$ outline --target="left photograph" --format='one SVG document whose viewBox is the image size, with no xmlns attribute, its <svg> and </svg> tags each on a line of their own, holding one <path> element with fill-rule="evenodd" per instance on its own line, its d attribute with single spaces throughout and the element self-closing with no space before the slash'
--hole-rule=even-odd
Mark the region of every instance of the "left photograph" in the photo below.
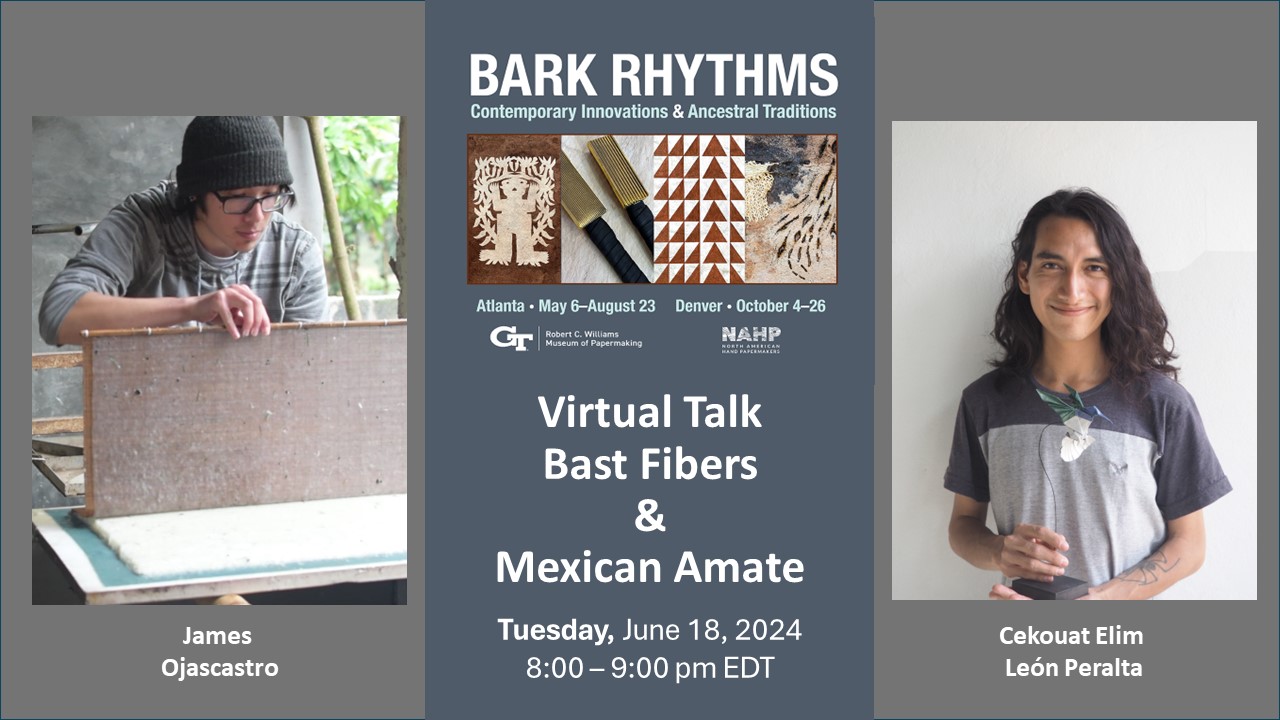
<svg viewBox="0 0 1280 720">
<path fill-rule="evenodd" d="M 404 604 L 407 599 L 407 334 L 398 268 L 404 267 L 398 184 L 401 118 L 386 116 L 188 116 L 180 117 L 32 117 L 32 604 Z"/>
</svg>

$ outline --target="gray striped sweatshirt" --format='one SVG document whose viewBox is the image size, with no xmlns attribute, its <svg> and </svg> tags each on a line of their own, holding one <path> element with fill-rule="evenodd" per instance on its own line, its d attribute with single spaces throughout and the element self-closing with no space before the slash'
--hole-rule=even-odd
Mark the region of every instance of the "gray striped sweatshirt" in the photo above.
<svg viewBox="0 0 1280 720">
<path fill-rule="evenodd" d="M 127 198 L 109 212 L 46 290 L 39 315 L 41 337 L 52 346 L 57 344 L 57 331 L 72 306 L 88 291 L 124 297 L 194 297 L 234 284 L 246 284 L 261 298 L 272 322 L 323 321 L 327 305 L 327 284 L 320 245 L 312 234 L 279 214 L 274 214 L 255 249 L 225 259 L 211 255 L 198 243 L 188 215 L 176 205 L 176 185 L 167 181 Z"/>
</svg>

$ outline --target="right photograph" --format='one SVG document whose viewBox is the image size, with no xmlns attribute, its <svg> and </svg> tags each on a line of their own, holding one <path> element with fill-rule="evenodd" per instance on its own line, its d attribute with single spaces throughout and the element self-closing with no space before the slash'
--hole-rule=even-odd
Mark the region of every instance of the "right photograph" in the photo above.
<svg viewBox="0 0 1280 720">
<path fill-rule="evenodd" d="M 893 599 L 1094 600 L 1183 599 L 1257 599 L 1257 124 L 1252 122 L 894 122 L 892 142 L 892 351 Z"/>
</svg>

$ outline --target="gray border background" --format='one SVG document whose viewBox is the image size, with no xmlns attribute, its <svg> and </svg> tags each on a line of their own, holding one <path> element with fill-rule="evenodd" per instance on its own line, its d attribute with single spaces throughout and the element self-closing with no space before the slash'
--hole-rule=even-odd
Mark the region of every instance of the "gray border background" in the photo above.
<svg viewBox="0 0 1280 720">
<path fill-rule="evenodd" d="M 39 114 L 166 115 L 176 113 L 396 114 L 409 116 L 410 168 L 400 181 L 410 234 L 409 437 L 424 435 L 424 220 L 425 5 L 420 3 L 142 3 L 5 3 L 3 7 L 3 218 L 5 238 L 25 237 L 30 206 L 30 117 Z M 411 482 L 408 606 L 402 607 L 262 607 L 226 612 L 205 607 L 34 607 L 30 605 L 29 492 L 26 483 L 6 482 L 3 491 L 3 717 L 420 717 L 426 712 L 423 687 L 425 626 L 423 444 L 411 441 L 408 469 Z M 2 249 L 4 321 L 11 326 L 4 342 L 3 475 L 13 480 L 28 472 L 19 447 L 28 418 L 8 393 L 26 387 L 26 343 L 10 341 L 29 322 L 30 250 L 21 242 L 5 242 Z M 251 658 L 280 664 L 277 678 L 179 683 L 160 674 L 160 662 L 178 656 L 211 661 Z M 180 645 L 186 627 L 253 630 L 253 645 L 201 648 Z"/>
<path fill-rule="evenodd" d="M 1277 263 L 1277 5 L 1273 3 L 890 3 L 876 5 L 876 77 L 877 277 L 890 277 L 890 131 L 894 120 L 1254 120 L 1258 121 L 1259 267 L 1274 268 Z M 875 713 L 877 717 L 1277 717 L 1276 445 L 1264 443 L 1259 450 L 1260 600 L 1249 602 L 1092 603 L 1068 605 L 890 601 L 890 483 L 929 480 L 893 477 L 887 431 L 876 440 L 876 672 Z M 1146 632 L 1144 646 L 1061 648 L 1001 645 L 996 635 L 1003 626 L 1066 629 L 1116 624 Z M 1143 663 L 1142 679 L 1004 678 L 1005 658 L 1030 662 L 1037 658 L 1103 660 L 1120 657 Z M 1259 288 L 1259 397 L 1276 398 L 1277 285 L 1273 276 Z M 877 284 L 876 383 L 875 408 L 881 430 L 890 427 L 890 287 Z M 1258 419 L 1261 437 L 1276 437 L 1275 402 L 1262 402 Z"/>
</svg>

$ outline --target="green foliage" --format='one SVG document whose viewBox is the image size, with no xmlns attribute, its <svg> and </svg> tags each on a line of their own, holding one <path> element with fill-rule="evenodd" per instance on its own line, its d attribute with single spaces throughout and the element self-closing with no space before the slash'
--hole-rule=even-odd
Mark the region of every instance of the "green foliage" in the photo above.
<svg viewBox="0 0 1280 720">
<path fill-rule="evenodd" d="M 399 118 L 395 116 L 326 116 L 324 131 L 326 150 L 350 263 L 361 293 L 375 294 L 396 292 L 398 285 L 389 265 L 390 258 L 394 257 L 396 240 L 395 221 L 398 197 L 397 171 Z M 330 248 L 326 245 L 325 251 L 332 294 L 340 294 L 336 273 L 333 269 Z"/>
</svg>

